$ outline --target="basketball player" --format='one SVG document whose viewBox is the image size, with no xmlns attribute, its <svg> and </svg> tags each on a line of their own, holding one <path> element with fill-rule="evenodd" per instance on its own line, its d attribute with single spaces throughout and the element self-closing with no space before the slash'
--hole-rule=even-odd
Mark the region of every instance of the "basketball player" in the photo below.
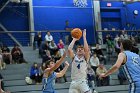
<svg viewBox="0 0 140 93">
<path fill-rule="evenodd" d="M 138 54 L 131 52 L 132 46 L 132 42 L 129 40 L 123 40 L 121 43 L 121 52 L 118 56 L 118 58 L 116 62 L 110 69 L 110 70 L 107 71 L 107 73 L 101 75 L 100 78 L 106 77 L 107 76 L 113 73 L 119 69 L 121 65 L 122 67 L 123 65 L 123 68 L 127 77 L 129 81 L 130 86 L 129 89 L 129 93 L 140 93 L 140 56 Z"/>
<path fill-rule="evenodd" d="M 70 86 L 69 93 L 91 93 L 90 89 L 87 83 L 87 63 L 89 60 L 90 56 L 89 52 L 88 45 L 86 38 L 86 29 L 85 31 L 84 29 L 83 34 L 84 47 L 82 46 L 77 47 L 76 52 L 76 54 L 73 53 L 73 50 L 72 50 L 75 43 L 78 39 L 74 38 L 73 39 L 69 46 L 68 47 L 68 52 L 70 56 L 70 57 L 73 61 L 72 60 L 71 76 L 72 81 Z"/>
<path fill-rule="evenodd" d="M 43 81 L 43 93 L 56 93 L 54 87 L 55 79 L 58 77 L 62 77 L 66 72 L 69 66 L 69 64 L 66 60 L 65 64 L 66 64 L 63 70 L 57 73 L 53 71 L 55 70 L 61 65 L 66 56 L 66 53 L 63 54 L 63 55 L 56 63 L 52 60 L 47 61 L 46 63 L 47 67 L 44 72 L 43 79 L 42 83 Z"/>
</svg>

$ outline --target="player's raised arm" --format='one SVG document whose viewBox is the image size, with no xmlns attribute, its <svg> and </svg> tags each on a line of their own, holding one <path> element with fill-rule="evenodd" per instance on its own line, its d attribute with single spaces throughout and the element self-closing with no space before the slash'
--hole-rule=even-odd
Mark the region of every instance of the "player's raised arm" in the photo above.
<svg viewBox="0 0 140 93">
<path fill-rule="evenodd" d="M 63 77 L 67 70 L 69 66 L 69 64 L 66 60 L 65 65 L 65 66 L 63 70 L 58 73 L 56 73 L 57 77 Z"/>
<path fill-rule="evenodd" d="M 120 53 L 118 56 L 118 58 L 116 62 L 106 73 L 101 75 L 100 78 L 105 77 L 115 72 L 119 69 L 122 64 L 123 63 L 124 63 L 125 58 L 125 54 L 124 53 Z"/>
<path fill-rule="evenodd" d="M 66 51 L 65 51 L 62 57 L 58 60 L 57 61 L 53 67 L 49 69 L 49 72 L 51 72 L 55 70 L 61 65 L 64 60 L 66 56 Z"/>
<path fill-rule="evenodd" d="M 88 45 L 86 37 L 86 29 L 84 29 L 83 34 L 84 47 L 85 55 L 87 61 L 87 63 L 90 57 L 90 54 Z"/>
<path fill-rule="evenodd" d="M 71 59 L 72 58 L 73 59 L 74 58 L 74 54 L 72 49 L 73 49 L 75 42 L 79 39 L 74 38 L 73 39 L 68 47 L 68 53 Z"/>
</svg>

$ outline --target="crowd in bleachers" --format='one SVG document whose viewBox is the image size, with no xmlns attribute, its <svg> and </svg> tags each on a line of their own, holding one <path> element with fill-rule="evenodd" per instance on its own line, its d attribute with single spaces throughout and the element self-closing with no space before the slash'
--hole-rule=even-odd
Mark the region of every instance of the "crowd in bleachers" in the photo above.
<svg viewBox="0 0 140 93">
<path fill-rule="evenodd" d="M 121 34 L 122 35 L 116 35 L 116 37 L 114 39 L 108 34 L 105 39 L 107 47 L 107 51 L 108 55 L 105 54 L 99 44 L 96 44 L 95 48 L 89 47 L 91 51 L 91 56 L 89 62 L 89 66 L 87 70 L 87 74 L 89 83 L 94 90 L 95 85 L 98 86 L 108 86 L 110 81 L 110 77 L 103 78 L 99 78 L 100 74 L 106 73 L 107 70 L 105 66 L 108 62 L 107 57 L 109 55 L 111 55 L 114 53 L 119 54 L 120 50 L 120 41 L 125 39 L 129 39 L 133 41 L 134 46 L 138 45 L 137 44 L 137 43 L 134 38 L 134 37 L 127 35 L 123 30 Z M 52 59 L 56 62 L 58 60 L 59 60 L 64 53 L 65 49 L 65 45 L 62 40 L 61 38 L 58 43 L 59 44 L 56 44 L 50 32 L 47 32 L 44 42 L 42 39 L 41 32 L 40 32 L 35 36 L 34 41 L 34 49 L 38 49 L 39 51 L 39 56 L 41 57 L 42 61 L 42 63 L 40 64 L 35 63 L 31 66 L 30 73 L 30 79 L 32 79 L 35 83 L 36 84 L 40 84 L 42 81 L 43 72 L 46 68 L 46 64 L 45 62 Z M 6 64 L 20 63 L 24 63 L 26 62 L 24 58 L 23 53 L 19 46 L 17 45 L 14 46 L 10 52 L 10 50 L 6 45 L 2 45 L 0 49 L 0 69 L 4 69 L 6 68 Z M 122 70 L 122 69 L 119 70 L 118 79 L 120 80 L 120 84 L 123 84 L 123 81 L 127 80 L 126 79 L 126 78 Z M 56 71 L 57 72 L 61 71 L 64 67 L 63 63 Z M 135 47 L 134 47 L 132 51 L 136 53 L 139 53 L 139 49 Z M 66 83 L 67 81 L 67 79 L 65 75 L 63 76 L 65 81 Z M 58 80 L 57 78 L 57 82 L 59 82 Z"/>
</svg>

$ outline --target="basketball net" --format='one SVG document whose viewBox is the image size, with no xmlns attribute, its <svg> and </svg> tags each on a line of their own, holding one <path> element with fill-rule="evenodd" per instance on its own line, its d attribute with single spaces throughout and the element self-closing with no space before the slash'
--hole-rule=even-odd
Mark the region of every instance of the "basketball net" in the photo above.
<svg viewBox="0 0 140 93">
<path fill-rule="evenodd" d="M 89 4 L 87 4 L 87 0 L 73 0 L 74 5 L 77 7 L 85 7 Z"/>
</svg>

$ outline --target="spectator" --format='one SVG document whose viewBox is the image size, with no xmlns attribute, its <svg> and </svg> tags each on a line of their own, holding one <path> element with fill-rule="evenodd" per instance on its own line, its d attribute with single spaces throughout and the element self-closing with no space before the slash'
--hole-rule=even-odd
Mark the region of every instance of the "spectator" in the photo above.
<svg viewBox="0 0 140 93">
<path fill-rule="evenodd" d="M 0 84 L 1 82 L 0 86 L 3 91 L 5 90 L 4 87 L 3 77 L 0 73 Z M 1 92 L 0 91 L 0 93 L 1 93 Z"/>
<path fill-rule="evenodd" d="M 39 68 L 37 63 L 34 63 L 30 70 L 30 78 L 35 81 L 36 84 L 41 83 L 42 79 L 41 74 L 39 72 Z"/>
<path fill-rule="evenodd" d="M 4 84 L 2 75 L 0 73 L 0 93 L 11 93 L 9 91 L 5 91 L 4 88 Z"/>
<path fill-rule="evenodd" d="M 119 38 L 118 33 L 114 39 L 114 43 L 116 46 L 116 43 L 120 40 L 120 36 Z"/>
<path fill-rule="evenodd" d="M 6 64 L 12 64 L 12 57 L 10 51 L 10 50 L 6 45 L 4 46 L 3 46 L 1 50 L 2 50 L 3 60 Z"/>
<path fill-rule="evenodd" d="M 129 38 L 127 34 L 123 29 L 120 36 L 121 41 L 122 40 L 130 39 Z"/>
<path fill-rule="evenodd" d="M 107 71 L 103 64 L 100 64 L 96 71 L 97 77 L 97 85 L 100 86 L 105 86 L 109 85 L 109 76 L 105 78 L 99 78 L 100 75 L 106 73 Z"/>
<path fill-rule="evenodd" d="M 43 63 L 53 58 L 51 56 L 50 54 L 50 51 L 48 50 L 46 50 L 46 55 L 43 55 L 42 58 L 42 63 Z"/>
<path fill-rule="evenodd" d="M 48 31 L 45 37 L 45 39 L 48 43 L 48 44 L 53 40 L 53 36 L 51 35 L 49 31 Z"/>
<path fill-rule="evenodd" d="M 45 62 L 41 64 L 40 69 L 39 69 L 39 73 L 41 74 L 41 77 L 43 74 L 45 69 L 46 69 L 46 63 Z M 48 60 L 49 61 L 49 60 Z M 46 62 L 47 62 L 47 61 Z"/>
<path fill-rule="evenodd" d="M 1 70 L 6 68 L 6 64 L 3 62 L 2 51 L 0 48 L 0 68 Z"/>
<path fill-rule="evenodd" d="M 39 54 L 42 58 L 44 54 L 45 56 L 48 49 L 49 50 L 50 50 L 49 46 L 47 41 L 46 41 L 42 43 L 39 49 Z"/>
<path fill-rule="evenodd" d="M 67 19 L 65 22 L 65 28 L 64 28 L 67 32 L 71 32 L 73 28 L 72 29 L 69 25 L 69 21 Z M 69 35 L 66 35 L 65 39 L 66 37 L 66 44 L 69 44 L 72 40 L 71 34 L 67 34 Z"/>
<path fill-rule="evenodd" d="M 104 64 L 106 64 L 106 55 L 105 57 L 102 51 L 99 47 L 99 44 L 96 44 L 96 49 L 95 47 L 94 51 L 97 55 L 97 57 L 98 57 L 100 61 L 104 61 Z"/>
<path fill-rule="evenodd" d="M 23 58 L 23 53 L 18 45 L 15 45 L 11 52 L 13 61 L 16 63 L 25 63 L 24 56 Z"/>
<path fill-rule="evenodd" d="M 107 50 L 108 54 L 112 54 L 114 49 L 114 43 L 110 35 L 107 35 L 106 38 Z"/>
<path fill-rule="evenodd" d="M 93 53 L 93 55 L 91 55 L 90 60 L 91 67 L 94 71 L 95 73 L 96 71 L 96 70 L 98 67 L 100 63 L 96 53 Z"/>
<path fill-rule="evenodd" d="M 40 30 L 37 34 L 36 36 L 35 34 L 34 41 L 34 49 L 39 48 L 41 44 L 42 40 L 41 32 Z"/>
<path fill-rule="evenodd" d="M 122 67 L 119 69 L 118 78 L 120 82 L 120 85 L 122 85 L 125 80 L 127 80 L 124 72 Z"/>
<path fill-rule="evenodd" d="M 57 45 L 58 48 L 61 56 L 63 55 L 65 50 L 63 41 L 61 40 L 63 39 L 60 39 L 58 44 Z"/>
<path fill-rule="evenodd" d="M 51 55 L 55 55 L 58 50 L 57 46 L 54 41 L 53 39 L 49 44 L 50 51 Z"/>
<path fill-rule="evenodd" d="M 131 40 L 133 45 L 136 46 L 137 44 L 135 38 L 132 36 L 130 36 L 130 40 Z"/>
</svg>

